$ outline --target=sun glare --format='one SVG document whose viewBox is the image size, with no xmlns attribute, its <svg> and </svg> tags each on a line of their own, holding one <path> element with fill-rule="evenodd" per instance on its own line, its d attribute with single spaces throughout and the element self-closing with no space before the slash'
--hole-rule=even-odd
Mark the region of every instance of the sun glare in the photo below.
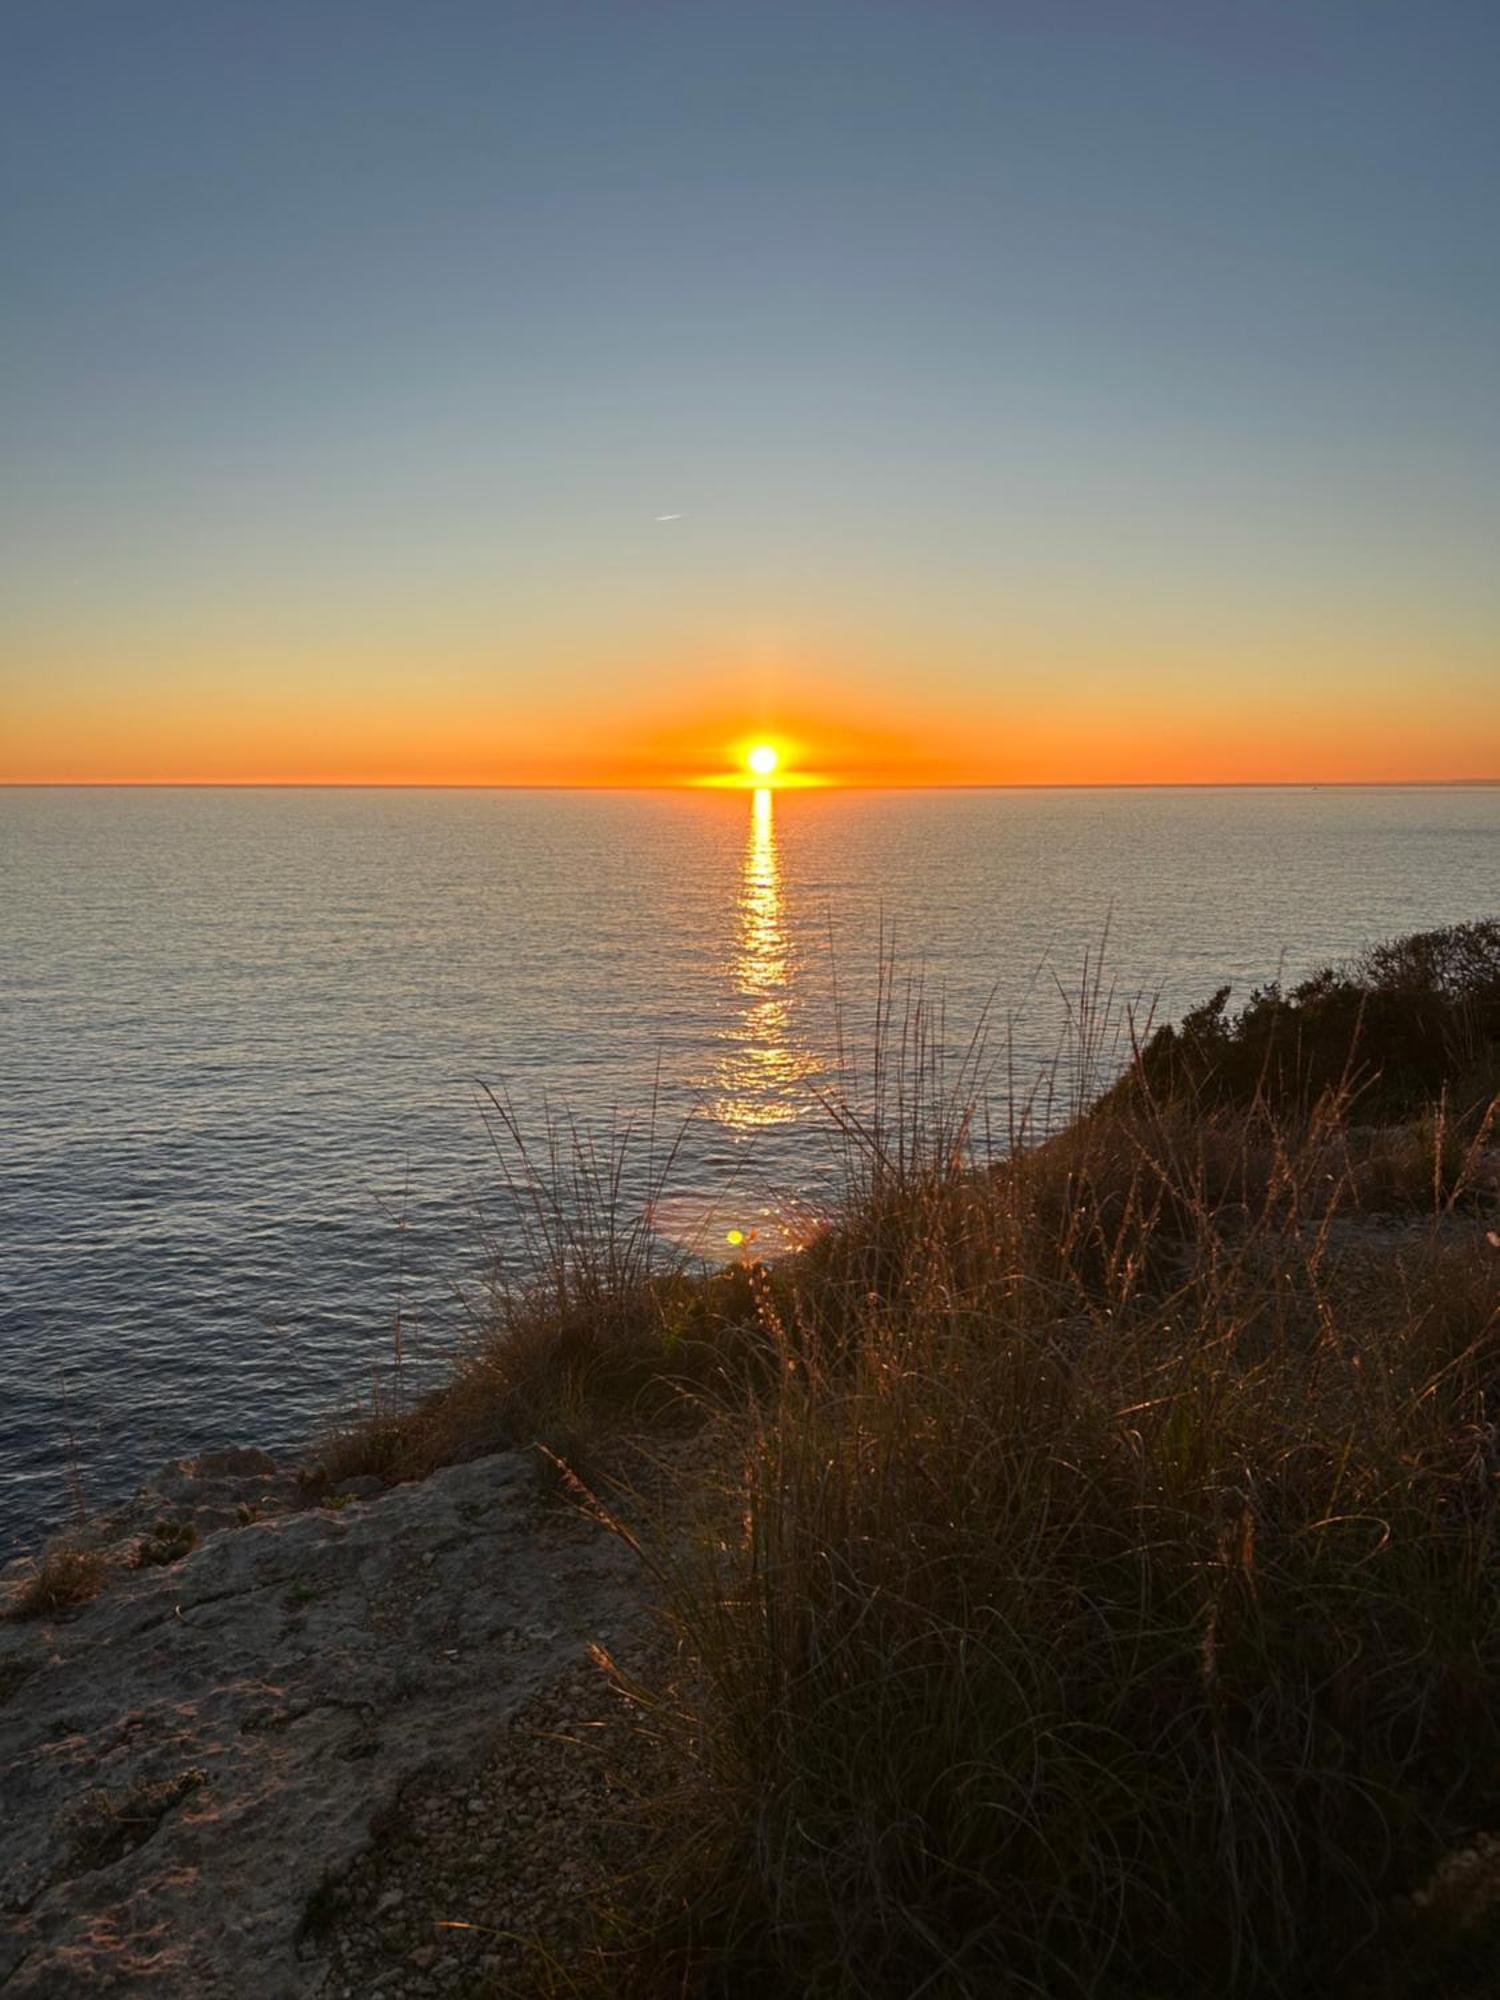
<svg viewBox="0 0 1500 2000">
<path fill-rule="evenodd" d="M 784 789 L 801 789 L 821 786 L 830 782 L 825 774 L 808 768 L 806 757 L 811 746 L 803 736 L 786 733 L 768 737 L 746 734 L 722 741 L 723 762 L 716 768 L 685 779 L 689 784 L 770 793 Z"/>
</svg>

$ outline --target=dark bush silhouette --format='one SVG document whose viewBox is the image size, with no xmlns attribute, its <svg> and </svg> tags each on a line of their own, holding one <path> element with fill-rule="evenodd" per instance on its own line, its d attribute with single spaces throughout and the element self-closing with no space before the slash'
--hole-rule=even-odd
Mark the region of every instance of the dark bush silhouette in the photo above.
<svg viewBox="0 0 1500 2000">
<path fill-rule="evenodd" d="M 1158 1101 L 1190 1098 L 1199 1105 L 1243 1107 L 1258 1101 L 1279 1109 L 1306 1109 L 1330 1091 L 1348 1091 L 1365 1117 L 1387 1119 L 1413 1116 L 1442 1096 L 1459 1119 L 1480 1110 L 1500 1088 L 1500 921 L 1486 920 L 1420 933 L 1376 945 L 1348 964 L 1326 967 L 1286 993 L 1277 982 L 1255 989 L 1237 1015 L 1229 1012 L 1230 987 L 1222 988 L 1175 1026 L 1165 1025 L 1149 1036 L 1122 1094 L 1145 1087 Z"/>
</svg>

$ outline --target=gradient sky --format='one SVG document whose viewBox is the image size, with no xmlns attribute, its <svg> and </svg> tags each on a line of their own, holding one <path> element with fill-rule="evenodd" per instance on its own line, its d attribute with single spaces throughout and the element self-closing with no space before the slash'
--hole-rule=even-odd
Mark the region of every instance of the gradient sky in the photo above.
<svg viewBox="0 0 1500 2000">
<path fill-rule="evenodd" d="M 747 735 L 776 733 L 803 768 L 861 781 L 1053 782 L 1500 777 L 1500 7 L 1429 0 L 1182 0 L 566 4 L 461 0 L 56 0 L 7 8 L 1 29 L 0 778 L 660 782 L 715 771 Z"/>
</svg>

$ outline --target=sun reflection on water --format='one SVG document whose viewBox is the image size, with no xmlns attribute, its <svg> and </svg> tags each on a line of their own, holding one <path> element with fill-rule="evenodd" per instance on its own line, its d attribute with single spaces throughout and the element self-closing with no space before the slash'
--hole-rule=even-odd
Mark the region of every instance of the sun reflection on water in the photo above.
<svg viewBox="0 0 1500 2000">
<path fill-rule="evenodd" d="M 729 945 L 722 964 L 729 1005 L 717 1031 L 716 1053 L 705 1109 L 727 1133 L 743 1141 L 795 1123 L 815 1109 L 809 1081 L 827 1066 L 813 1052 L 798 1021 L 797 944 L 784 893 L 774 820 L 774 791 L 764 786 L 753 791 Z M 768 1157 L 750 1148 L 739 1159 L 752 1170 L 749 1179 L 734 1168 L 725 1186 L 665 1193 L 652 1205 L 652 1228 L 691 1253 L 714 1262 L 772 1260 L 803 1247 L 822 1227 L 821 1211 L 805 1197 L 760 1177 Z"/>
<path fill-rule="evenodd" d="M 714 1116 L 742 1135 L 793 1121 L 807 1109 L 807 1093 L 797 1087 L 822 1067 L 810 1051 L 799 1045 L 795 1034 L 794 949 L 784 903 L 775 830 L 773 792 L 764 786 L 753 791 L 738 901 L 735 945 L 728 969 L 736 1002 L 735 1014 L 721 1031 Z"/>
</svg>

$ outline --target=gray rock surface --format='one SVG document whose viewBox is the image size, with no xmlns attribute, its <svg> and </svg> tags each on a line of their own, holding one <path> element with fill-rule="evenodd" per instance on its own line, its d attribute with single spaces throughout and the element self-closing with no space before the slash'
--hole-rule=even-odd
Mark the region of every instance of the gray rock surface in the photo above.
<svg viewBox="0 0 1500 2000">
<path fill-rule="evenodd" d="M 507 1453 L 444 1470 L 423 1482 L 325 1508 L 298 1507 L 294 1481 L 258 1454 L 223 1454 L 173 1467 L 110 1525 L 117 1554 L 167 1510 L 199 1527 L 199 1545 L 167 1567 L 119 1568 L 98 1600 L 58 1619 L 0 1623 L 0 1987 L 8 1997 L 127 1993 L 279 2000 L 316 1991 L 322 1979 L 317 1902 L 347 1872 L 417 1772 L 459 1768 L 482 1757 L 510 1714 L 579 1658 L 591 1639 L 614 1645 L 639 1619 L 642 1591 L 633 1559 L 618 1541 L 584 1521 L 537 1517 L 530 1461 Z"/>
</svg>

